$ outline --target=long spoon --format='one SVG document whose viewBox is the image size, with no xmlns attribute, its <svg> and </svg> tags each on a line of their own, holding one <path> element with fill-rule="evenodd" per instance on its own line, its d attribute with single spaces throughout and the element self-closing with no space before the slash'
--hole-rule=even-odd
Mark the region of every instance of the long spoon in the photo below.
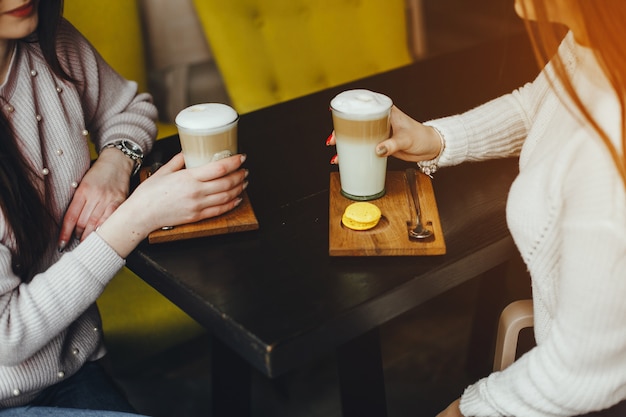
<svg viewBox="0 0 626 417">
<path fill-rule="evenodd" d="M 410 168 L 405 171 L 406 176 L 406 180 L 408 184 L 411 194 L 414 206 L 416 213 L 416 226 L 412 229 L 409 230 L 409 237 L 413 239 L 425 239 L 431 236 L 432 232 L 424 227 L 421 221 L 421 215 L 418 194 L 417 189 L 416 172 L 416 168 Z"/>
</svg>

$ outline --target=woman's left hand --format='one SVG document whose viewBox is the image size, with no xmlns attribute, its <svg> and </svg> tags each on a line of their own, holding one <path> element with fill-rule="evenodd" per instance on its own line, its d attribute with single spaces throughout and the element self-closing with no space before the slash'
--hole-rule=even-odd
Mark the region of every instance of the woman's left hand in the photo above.
<svg viewBox="0 0 626 417">
<path fill-rule="evenodd" d="M 125 201 L 129 193 L 129 180 L 133 165 L 130 159 L 117 149 L 110 148 L 103 150 L 98 158 L 82 179 L 75 193 L 64 217 L 58 244 L 59 250 L 63 250 L 73 237 L 83 240 L 111 215 L 114 210 Z"/>
<path fill-rule="evenodd" d="M 445 410 L 444 410 L 437 415 L 437 417 L 464 417 L 462 413 L 460 411 L 460 398 L 451 403 Z"/>
</svg>

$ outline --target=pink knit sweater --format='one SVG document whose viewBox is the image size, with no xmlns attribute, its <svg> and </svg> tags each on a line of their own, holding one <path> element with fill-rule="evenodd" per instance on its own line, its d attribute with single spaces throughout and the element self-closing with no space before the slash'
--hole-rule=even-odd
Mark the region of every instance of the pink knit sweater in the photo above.
<svg viewBox="0 0 626 417">
<path fill-rule="evenodd" d="M 67 22 L 63 22 L 59 30 L 58 53 L 62 66 L 77 82 L 73 84 L 59 79 L 48 69 L 37 42 L 18 42 L 6 81 L 0 87 L 0 108 L 16 132 L 21 149 L 40 175 L 41 187 L 45 176 L 48 189 L 53 195 L 53 213 L 59 225 L 77 186 L 90 166 L 88 136 L 92 139 L 98 149 L 117 139 L 126 138 L 141 146 L 145 152 L 150 151 L 156 132 L 155 122 L 156 111 L 148 94 L 138 94 L 136 83 L 125 80 L 111 69 L 80 34 Z M 95 301 L 109 281 L 125 263 L 95 232 L 82 243 L 71 242 L 63 254 L 58 253 L 55 242 L 50 242 L 50 249 L 40 272 L 27 284 L 12 273 L 10 250 L 13 244 L 9 226 L 0 215 L 0 408 L 24 404 L 31 401 L 42 389 L 74 374 L 85 361 L 97 359 L 103 355 L 101 324 Z"/>
</svg>

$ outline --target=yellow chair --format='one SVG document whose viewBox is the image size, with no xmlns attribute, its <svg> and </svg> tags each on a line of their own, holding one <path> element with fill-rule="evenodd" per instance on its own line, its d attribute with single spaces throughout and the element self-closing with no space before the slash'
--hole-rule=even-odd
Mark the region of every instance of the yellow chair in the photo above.
<svg viewBox="0 0 626 417">
<path fill-rule="evenodd" d="M 371 0 L 365 1 L 339 0 L 240 0 L 236 1 L 194 0 L 194 4 L 234 107 L 243 113 L 408 64 L 412 61 L 407 22 L 413 15 L 407 15 L 405 0 Z"/>
<path fill-rule="evenodd" d="M 115 366 L 121 369 L 138 359 L 146 357 L 193 338 L 204 332 L 202 327 L 128 269 L 124 268 L 109 284 L 97 302 L 101 312 L 105 336 Z M 135 0 L 65 0 L 64 16 L 71 22 L 87 37 L 108 63 L 125 77 L 138 83 L 140 91 L 146 91 L 147 81 L 139 13 Z M 159 124 L 159 136 L 165 136 L 176 132 L 174 125 Z"/>
</svg>

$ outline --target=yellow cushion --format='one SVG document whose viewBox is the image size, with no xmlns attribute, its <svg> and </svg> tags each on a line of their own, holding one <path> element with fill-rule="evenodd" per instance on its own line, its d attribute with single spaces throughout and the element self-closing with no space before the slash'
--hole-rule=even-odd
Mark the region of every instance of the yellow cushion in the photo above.
<svg viewBox="0 0 626 417">
<path fill-rule="evenodd" d="M 106 343 L 116 367 L 123 368 L 131 362 L 148 357 L 176 345 L 190 340 L 204 333 L 204 328 L 128 269 L 124 267 L 108 285 L 104 292 L 97 301 L 98 306 L 101 312 Z"/>
<path fill-rule="evenodd" d="M 137 82 L 141 91 L 147 91 L 147 83 L 143 43 L 138 6 L 136 0 L 64 0 L 64 15 L 94 46 L 109 64 L 124 77 Z"/>
<path fill-rule="evenodd" d="M 92 44 L 109 64 L 125 78 L 137 82 L 139 91 L 147 91 L 147 79 L 145 55 L 140 18 L 137 2 L 132 0 L 64 0 L 64 15 Z M 158 133 L 157 138 L 165 137 L 177 133 L 175 125 L 161 122 L 157 122 Z"/>
<path fill-rule="evenodd" d="M 343 0 L 241 0 L 235 1 L 207 0 L 194 0 L 195 6 L 234 106 L 242 114 L 256 109 L 407 64 L 412 60 L 407 40 L 407 27 L 404 0 L 371 0 L 365 1 Z"/>
</svg>

